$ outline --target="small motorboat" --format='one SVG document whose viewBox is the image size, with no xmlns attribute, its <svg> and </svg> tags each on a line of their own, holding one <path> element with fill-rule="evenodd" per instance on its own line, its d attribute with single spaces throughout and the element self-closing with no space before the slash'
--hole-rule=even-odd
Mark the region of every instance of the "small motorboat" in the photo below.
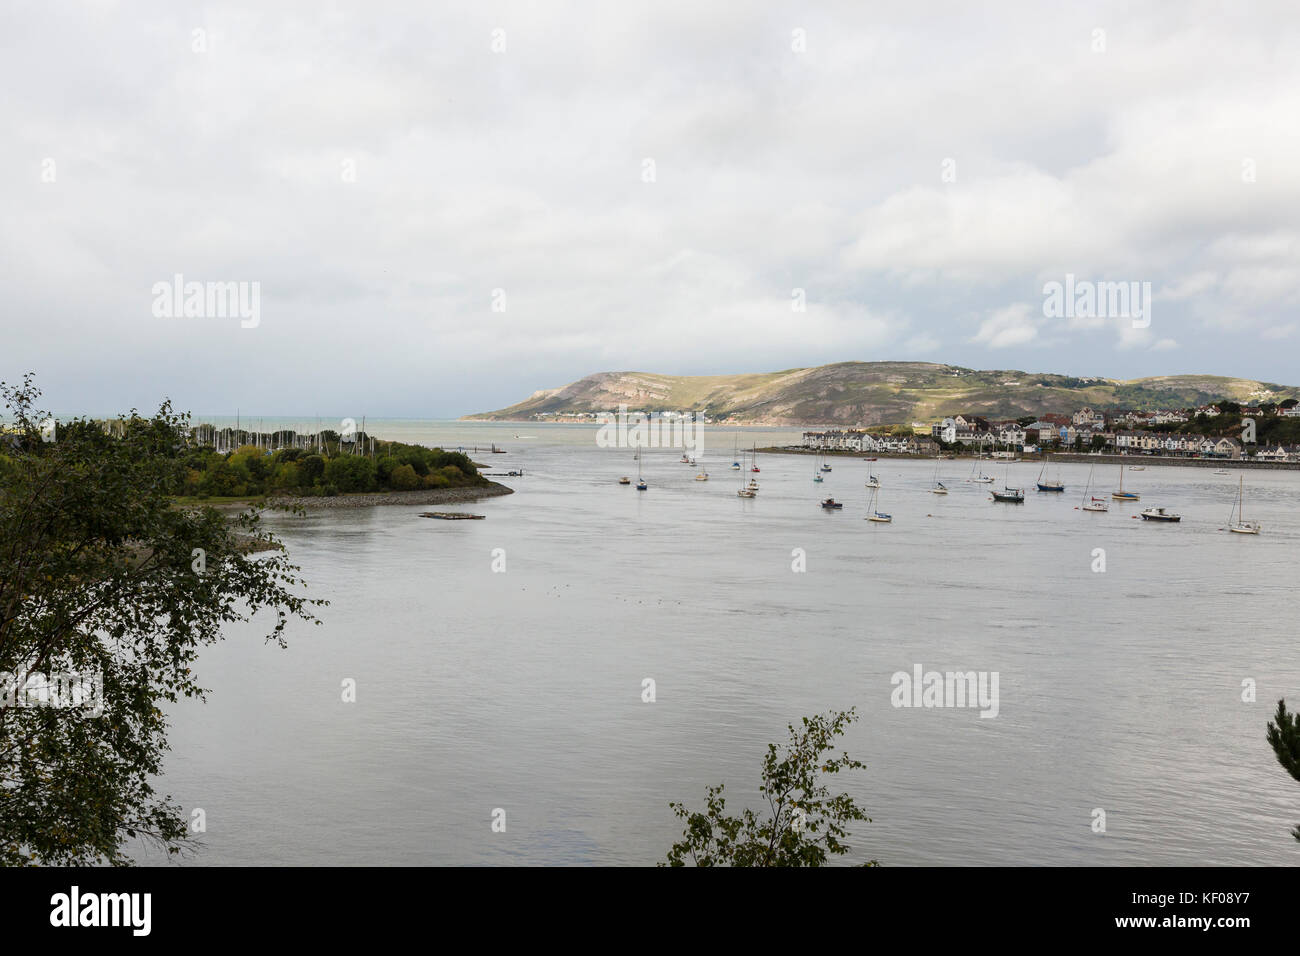
<svg viewBox="0 0 1300 956">
<path fill-rule="evenodd" d="M 1164 522 L 1179 522 L 1181 519 L 1181 515 L 1167 511 L 1164 507 L 1157 507 L 1147 509 L 1141 512 L 1141 517 L 1145 520 Z"/>
<path fill-rule="evenodd" d="M 642 491 L 647 490 L 648 484 L 643 480 L 638 480 L 635 486 L 637 490 Z"/>
<path fill-rule="evenodd" d="M 832 467 L 828 464 L 824 464 L 820 467 L 820 471 L 824 473 L 828 473 L 832 471 Z"/>
<path fill-rule="evenodd" d="M 632 483 L 630 477 L 625 476 L 619 478 L 618 483 L 621 485 L 628 485 Z"/>
<path fill-rule="evenodd" d="M 1024 494 L 1023 489 L 1015 488 L 1005 488 L 1001 491 L 991 491 L 992 501 L 1011 503 L 1023 503 L 1024 499 Z"/>
<path fill-rule="evenodd" d="M 822 475 L 818 473 L 814 473 L 813 478 L 814 483 L 820 483 L 824 481 L 824 479 Z"/>
<path fill-rule="evenodd" d="M 741 466 L 739 462 L 732 461 L 734 462 L 730 465 L 731 470 L 741 470 Z"/>
<path fill-rule="evenodd" d="M 877 458 L 873 457 L 869 458 L 865 458 L 862 460 L 869 462 L 874 462 L 878 460 Z"/>
<path fill-rule="evenodd" d="M 687 463 L 687 464 L 691 463 L 691 459 L 684 453 L 679 460 L 680 463 Z"/>
<path fill-rule="evenodd" d="M 843 508 L 843 503 L 835 501 L 832 497 L 821 501 L 821 508 L 828 510 L 838 510 Z"/>
<path fill-rule="evenodd" d="M 1129 466 L 1129 471 L 1146 471 L 1146 466 Z"/>
</svg>

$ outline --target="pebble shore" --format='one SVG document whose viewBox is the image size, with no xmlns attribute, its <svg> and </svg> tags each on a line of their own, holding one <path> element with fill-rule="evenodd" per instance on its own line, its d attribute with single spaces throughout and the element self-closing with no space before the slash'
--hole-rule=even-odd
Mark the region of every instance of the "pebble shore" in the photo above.
<svg viewBox="0 0 1300 956">
<path fill-rule="evenodd" d="M 342 494 L 331 497 L 301 497 L 277 496 L 266 500 L 265 507 L 290 506 L 312 510 L 319 509 L 349 509 L 388 505 L 435 505 L 471 502 L 480 499 L 514 494 L 513 489 L 496 482 L 490 482 L 485 485 L 468 487 L 385 492 L 362 494 Z M 211 506 L 220 509 L 245 510 L 248 506 L 248 502 L 219 503 Z"/>
</svg>

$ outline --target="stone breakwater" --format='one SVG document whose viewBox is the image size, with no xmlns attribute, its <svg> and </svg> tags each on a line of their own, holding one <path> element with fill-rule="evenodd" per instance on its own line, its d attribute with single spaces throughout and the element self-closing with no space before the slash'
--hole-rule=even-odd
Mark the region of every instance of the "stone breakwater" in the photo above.
<svg viewBox="0 0 1300 956">
<path fill-rule="evenodd" d="M 316 497 L 278 496 L 266 499 L 264 507 L 288 506 L 309 509 L 347 509 L 386 505 L 434 505 L 470 502 L 486 498 L 513 494 L 515 490 L 496 482 L 489 482 L 484 485 L 455 488 L 412 490 Z M 220 509 L 245 510 L 249 505 L 248 501 L 211 505 Z"/>
<path fill-rule="evenodd" d="M 359 508 L 382 505 L 418 505 L 449 504 L 475 501 L 480 499 L 512 494 L 515 490 L 496 482 L 490 482 L 485 485 L 468 487 L 340 495 L 329 497 L 296 497 L 270 499 L 267 504 L 299 506 L 309 509 L 328 508 Z"/>
</svg>

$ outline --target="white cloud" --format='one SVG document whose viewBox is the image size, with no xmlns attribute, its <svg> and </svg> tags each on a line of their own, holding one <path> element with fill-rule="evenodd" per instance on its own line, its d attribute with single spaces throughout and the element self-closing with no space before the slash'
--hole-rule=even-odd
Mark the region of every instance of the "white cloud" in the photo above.
<svg viewBox="0 0 1300 956">
<path fill-rule="evenodd" d="M 982 322 L 973 340 L 994 349 L 999 349 L 1024 345 L 1034 342 L 1038 337 L 1041 320 L 1035 316 L 1033 307 L 1023 304 L 1014 304 L 996 311 Z"/>
<path fill-rule="evenodd" d="M 426 10 L 396 1 L 222 5 L 197 12 L 144 0 L 128 19 L 100 10 L 22 7 L 8 15 L 0 81 L 24 94 L 0 99 L 0 144 L 12 170 L 0 183 L 0 277 L 12 350 L 0 358 L 0 379 L 34 367 L 53 392 L 97 410 L 155 402 L 165 390 L 185 406 L 216 410 L 238 403 L 291 412 L 371 404 L 376 413 L 449 414 L 494 407 L 594 370 L 637 367 L 674 372 L 755 370 L 904 353 L 967 365 L 1028 363 L 1049 338 L 1061 371 L 1126 377 L 1166 370 L 1151 359 L 1178 341 L 1180 365 L 1283 381 L 1295 378 L 1286 355 L 1256 345 L 1293 318 L 1300 284 L 1300 71 L 1293 5 L 1268 2 L 1206 22 L 1191 6 L 1050 8 L 1024 2 L 993 9 L 870 9 L 837 0 L 820 7 L 637 0 L 556 12 L 520 2 Z M 1149 333 L 1040 319 L 1041 285 L 1069 273 L 1096 281 L 1150 281 L 1160 304 Z M 264 318 L 256 331 L 190 321 L 161 326 L 149 316 L 149 286 L 179 271 L 195 278 L 261 280 Z M 1104 55 L 1089 49 L 1098 22 L 1109 31 Z M 209 52 L 190 49 L 195 26 L 209 30 Z M 792 27 L 807 29 L 807 53 L 790 50 Z M 492 289 L 508 290 L 508 311 L 489 310 Z M 794 287 L 806 289 L 807 312 L 789 310 Z M 493 28 L 506 29 L 506 52 L 488 48 Z M 44 159 L 57 161 L 57 181 L 40 181 Z M 641 181 L 644 158 L 655 159 L 656 182 Z"/>
</svg>

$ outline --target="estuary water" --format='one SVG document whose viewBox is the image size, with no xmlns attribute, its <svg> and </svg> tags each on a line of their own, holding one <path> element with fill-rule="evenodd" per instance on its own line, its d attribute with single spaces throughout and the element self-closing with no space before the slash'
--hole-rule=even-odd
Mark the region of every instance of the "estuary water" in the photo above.
<svg viewBox="0 0 1300 956">
<path fill-rule="evenodd" d="M 455 523 L 418 518 L 427 505 L 331 510 L 268 518 L 317 596 L 330 599 L 319 627 L 292 625 L 286 651 L 260 641 L 269 625 L 232 628 L 196 665 L 210 698 L 173 707 L 173 745 L 159 789 L 205 814 L 204 848 L 185 864 L 655 864 L 681 832 L 668 801 L 699 807 L 707 785 L 726 782 L 729 808 L 759 807 L 756 786 L 764 749 L 803 715 L 856 706 L 859 716 L 843 743 L 868 769 L 829 778 L 833 788 L 850 791 L 874 820 L 856 826 L 849 863 L 877 859 L 883 864 L 1291 864 L 1300 787 L 1279 768 L 1264 737 L 1277 698 L 1300 705 L 1300 656 L 1295 652 L 1296 558 L 1300 537 L 1300 472 L 1248 473 L 1247 516 L 1265 524 L 1258 538 L 1224 533 L 1238 481 L 1201 468 L 1153 467 L 1124 476 L 1143 501 L 1096 515 L 1078 510 L 1088 465 L 1063 465 L 1064 495 L 1035 494 L 1036 463 L 996 467 L 990 474 L 1028 489 L 1023 506 L 991 503 L 988 485 L 967 483 L 971 463 L 837 458 L 820 484 L 811 457 L 760 454 L 759 497 L 737 498 L 742 475 L 729 469 L 734 444 L 790 442 L 797 431 L 708 432 L 707 483 L 671 449 L 645 452 L 646 492 L 616 482 L 638 473 L 631 449 L 597 448 L 595 427 L 413 422 L 368 424 L 371 434 L 451 447 L 496 444 L 510 453 L 475 456 L 493 471 L 524 468 L 513 495 L 459 507 L 488 517 Z M 922 670 L 997 673 L 997 716 L 969 707 L 894 707 L 892 674 Z M 879 508 L 894 515 L 892 525 L 866 523 L 868 470 L 881 478 Z M 1134 516 L 1154 504 L 1182 513 L 1182 523 L 1156 526 Z M 1098 495 L 1117 485 L 1117 466 L 1096 472 Z M 929 494 L 938 465 L 949 496 Z M 818 507 L 827 494 L 847 503 L 838 513 Z M 356 702 L 343 702 L 343 681 L 355 680 Z"/>
</svg>

